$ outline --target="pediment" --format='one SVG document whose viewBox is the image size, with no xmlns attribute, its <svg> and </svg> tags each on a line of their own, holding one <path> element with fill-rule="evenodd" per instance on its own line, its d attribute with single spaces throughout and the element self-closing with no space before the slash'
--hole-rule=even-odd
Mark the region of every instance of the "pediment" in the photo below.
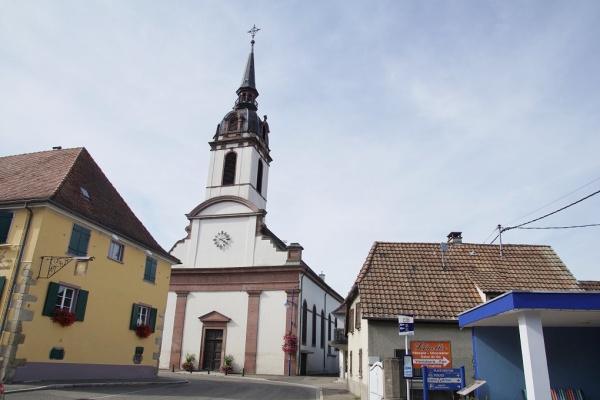
<svg viewBox="0 0 600 400">
<path fill-rule="evenodd" d="M 204 323 L 211 322 L 224 323 L 228 323 L 231 319 L 228 317 L 216 311 L 213 311 L 199 317 L 200 321 Z"/>
</svg>

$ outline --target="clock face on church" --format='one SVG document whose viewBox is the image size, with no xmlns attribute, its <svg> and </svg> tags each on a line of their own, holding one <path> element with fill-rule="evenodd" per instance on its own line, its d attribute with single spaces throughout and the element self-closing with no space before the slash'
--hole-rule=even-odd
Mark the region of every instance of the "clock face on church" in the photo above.
<svg viewBox="0 0 600 400">
<path fill-rule="evenodd" d="M 229 234 L 223 231 L 217 233 L 213 239 L 214 245 L 220 249 L 224 249 L 230 245 L 231 243 L 231 238 Z"/>
</svg>

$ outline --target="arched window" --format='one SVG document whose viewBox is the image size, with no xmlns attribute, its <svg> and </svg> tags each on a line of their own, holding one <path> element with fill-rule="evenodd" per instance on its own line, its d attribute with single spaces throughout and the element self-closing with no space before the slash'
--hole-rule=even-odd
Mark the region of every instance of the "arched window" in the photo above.
<svg viewBox="0 0 600 400">
<path fill-rule="evenodd" d="M 312 347 L 316 347 L 317 319 L 317 314 L 316 307 L 317 306 L 313 305 L 312 324 L 312 336 L 311 343 Z"/>
<path fill-rule="evenodd" d="M 228 124 L 228 129 L 229 131 L 233 131 L 237 130 L 238 121 L 237 116 L 233 116 L 229 119 Z"/>
<path fill-rule="evenodd" d="M 258 161 L 257 178 L 256 189 L 260 195 L 261 194 L 262 190 L 263 170 L 263 164 L 262 160 L 259 159 Z"/>
<path fill-rule="evenodd" d="M 321 312 L 321 321 L 320 340 L 320 347 L 324 349 L 325 347 L 325 315 L 323 309 Z"/>
<path fill-rule="evenodd" d="M 306 345 L 307 337 L 307 325 L 308 321 L 307 312 L 307 302 L 305 301 L 303 302 L 302 311 L 302 324 L 301 341 L 302 345 Z"/>
<path fill-rule="evenodd" d="M 331 318 L 331 314 L 329 314 L 328 317 L 328 333 L 327 338 L 328 336 L 328 342 L 330 342 L 332 340 L 331 335 L 332 323 Z M 331 347 L 332 346 L 328 345 L 328 354 L 331 354 Z"/>
<path fill-rule="evenodd" d="M 237 154 L 233 151 L 226 154 L 224 162 L 223 174 L 222 185 L 230 185 L 234 184 L 235 180 L 236 166 Z"/>
</svg>

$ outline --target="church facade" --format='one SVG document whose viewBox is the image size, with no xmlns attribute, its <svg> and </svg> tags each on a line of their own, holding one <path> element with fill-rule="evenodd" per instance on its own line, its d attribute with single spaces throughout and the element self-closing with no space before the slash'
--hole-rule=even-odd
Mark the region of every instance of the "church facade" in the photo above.
<svg viewBox="0 0 600 400">
<path fill-rule="evenodd" d="M 210 143 L 210 162 L 205 200 L 188 214 L 187 236 L 175 244 L 170 253 L 182 262 L 173 266 L 167 304 L 160 367 L 166 369 L 180 369 L 187 355 L 195 355 L 195 369 L 217 371 L 223 367 L 226 356 L 233 356 L 233 373 L 285 375 L 314 374 L 337 374 L 339 370 L 338 352 L 327 344 L 333 339 L 334 329 L 343 325 L 332 312 L 341 305 L 343 298 L 325 283 L 324 275 L 317 275 L 302 259 L 302 247 L 297 243 L 286 244 L 267 228 L 265 221 L 269 170 L 271 162 L 267 117 L 260 118 L 257 111 L 254 59 L 254 39 L 252 46 L 233 109 L 224 116 Z M 284 352 L 284 335 L 288 344 Z"/>
</svg>

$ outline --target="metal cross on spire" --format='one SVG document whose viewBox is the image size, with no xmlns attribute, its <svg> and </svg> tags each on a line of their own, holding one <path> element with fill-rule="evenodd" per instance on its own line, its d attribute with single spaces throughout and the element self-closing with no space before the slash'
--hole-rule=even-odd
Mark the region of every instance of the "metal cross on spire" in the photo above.
<svg viewBox="0 0 600 400">
<path fill-rule="evenodd" d="M 254 24 L 252 29 L 247 32 L 250 33 L 252 37 L 252 40 L 251 43 L 253 49 L 254 43 L 255 43 L 254 38 L 256 34 L 260 29 L 261 28 L 256 28 L 255 24 Z"/>
</svg>

